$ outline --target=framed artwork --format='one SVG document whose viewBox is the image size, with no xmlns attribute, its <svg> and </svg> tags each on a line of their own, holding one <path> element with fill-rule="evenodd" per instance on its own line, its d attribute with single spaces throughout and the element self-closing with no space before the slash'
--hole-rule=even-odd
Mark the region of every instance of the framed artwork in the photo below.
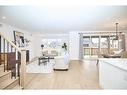
<svg viewBox="0 0 127 95">
<path fill-rule="evenodd" d="M 17 31 L 13 31 L 14 35 L 14 42 L 16 45 L 20 47 L 24 47 L 25 45 L 24 38 L 24 34 L 21 32 Z"/>
</svg>

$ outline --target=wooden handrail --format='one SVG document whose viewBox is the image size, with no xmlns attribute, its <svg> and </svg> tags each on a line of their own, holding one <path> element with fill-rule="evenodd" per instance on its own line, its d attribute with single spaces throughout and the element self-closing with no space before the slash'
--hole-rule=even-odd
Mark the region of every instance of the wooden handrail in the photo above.
<svg viewBox="0 0 127 95">
<path fill-rule="evenodd" d="M 20 70 L 21 68 L 20 77 L 20 84 L 24 89 L 25 87 L 26 73 L 26 49 L 24 48 L 20 48 L 17 46 L 12 42 L 8 39 L 7 40 L 7 36 L 6 38 L 0 31 L 0 36 L 2 37 L 12 46 L 19 52 L 21 53 L 21 66 Z"/>
<path fill-rule="evenodd" d="M 21 53 L 21 49 L 8 39 L 0 32 L 0 35 L 8 42 L 17 50 L 19 50 L 17 51 Z"/>
</svg>

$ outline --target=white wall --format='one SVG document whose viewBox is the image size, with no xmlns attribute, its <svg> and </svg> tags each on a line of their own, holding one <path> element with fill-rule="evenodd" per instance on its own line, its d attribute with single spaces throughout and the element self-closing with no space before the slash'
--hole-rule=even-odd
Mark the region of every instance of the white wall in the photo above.
<svg viewBox="0 0 127 95">
<path fill-rule="evenodd" d="M 33 45 L 34 49 L 34 57 L 39 56 L 41 55 L 42 51 L 41 45 L 42 43 L 42 39 L 62 39 L 62 43 L 63 42 L 67 43 L 67 46 L 69 46 L 69 34 L 33 34 L 33 41 L 34 39 L 33 43 L 34 47 Z"/>
<path fill-rule="evenodd" d="M 34 58 L 33 57 L 33 43 L 32 34 L 28 32 L 17 28 L 9 25 L 8 24 L 0 23 L 1 24 L 3 25 L 1 26 L 0 27 L 0 32 L 6 36 L 9 40 L 14 41 L 14 36 L 13 32 L 14 30 L 24 33 L 24 37 L 30 40 L 30 43 L 28 47 L 25 48 L 29 49 L 30 55 L 30 59 Z"/>
<path fill-rule="evenodd" d="M 69 35 L 69 50 L 70 56 L 70 60 L 78 60 L 79 58 L 79 35 L 77 31 L 71 31 Z"/>
</svg>

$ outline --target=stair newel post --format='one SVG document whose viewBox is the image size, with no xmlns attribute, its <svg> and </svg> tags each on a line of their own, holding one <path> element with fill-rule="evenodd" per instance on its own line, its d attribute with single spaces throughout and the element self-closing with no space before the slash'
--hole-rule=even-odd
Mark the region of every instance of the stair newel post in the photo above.
<svg viewBox="0 0 127 95">
<path fill-rule="evenodd" d="M 21 66 L 20 79 L 20 85 L 24 88 L 25 88 L 26 76 L 26 50 L 21 50 Z"/>
</svg>

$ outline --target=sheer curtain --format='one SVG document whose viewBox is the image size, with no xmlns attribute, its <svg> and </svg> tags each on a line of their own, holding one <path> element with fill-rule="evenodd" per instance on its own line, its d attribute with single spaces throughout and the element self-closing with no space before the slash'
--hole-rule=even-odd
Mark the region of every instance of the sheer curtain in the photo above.
<svg viewBox="0 0 127 95">
<path fill-rule="evenodd" d="M 82 60 L 83 58 L 83 34 L 81 33 L 79 33 L 79 60 Z"/>
</svg>

